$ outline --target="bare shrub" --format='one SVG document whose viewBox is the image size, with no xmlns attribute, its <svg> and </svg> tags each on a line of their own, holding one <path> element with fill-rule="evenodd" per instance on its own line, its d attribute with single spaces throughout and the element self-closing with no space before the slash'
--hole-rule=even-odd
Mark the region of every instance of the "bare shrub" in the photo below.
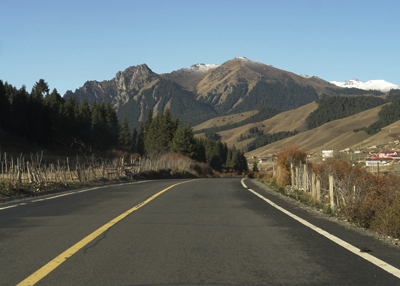
<svg viewBox="0 0 400 286">
<path fill-rule="evenodd" d="M 300 150 L 297 145 L 284 146 L 281 151 L 277 155 L 276 161 L 277 165 L 276 176 L 276 182 L 281 185 L 289 185 L 291 182 L 291 164 L 306 163 L 306 159 L 307 155 L 306 152 Z"/>
</svg>

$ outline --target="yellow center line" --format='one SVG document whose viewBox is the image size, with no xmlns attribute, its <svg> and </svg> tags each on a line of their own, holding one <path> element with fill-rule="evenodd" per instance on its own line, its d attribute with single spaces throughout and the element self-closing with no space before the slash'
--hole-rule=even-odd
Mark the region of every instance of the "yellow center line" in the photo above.
<svg viewBox="0 0 400 286">
<path fill-rule="evenodd" d="M 127 211 L 115 218 L 84 238 L 80 241 L 62 253 L 35 272 L 18 284 L 16 285 L 33 285 L 35 284 L 46 276 L 52 271 L 77 252 L 100 235 L 117 223 L 133 212 L 140 208 L 171 188 L 180 184 L 189 182 L 194 180 L 189 180 L 191 181 L 186 181 L 175 184 L 161 191 Z"/>
</svg>

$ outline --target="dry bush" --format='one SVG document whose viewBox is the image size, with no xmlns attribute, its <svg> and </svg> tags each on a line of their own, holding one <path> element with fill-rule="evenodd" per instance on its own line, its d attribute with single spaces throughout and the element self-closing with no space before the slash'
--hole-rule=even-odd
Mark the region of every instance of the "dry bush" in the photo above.
<svg viewBox="0 0 400 286">
<path fill-rule="evenodd" d="M 226 173 L 221 173 L 220 176 L 223 177 L 236 177 L 237 175 L 237 173 L 233 172 L 230 172 Z"/>
<path fill-rule="evenodd" d="M 297 145 L 284 146 L 281 151 L 277 155 L 276 161 L 277 165 L 276 176 L 276 182 L 281 185 L 289 185 L 291 182 L 291 164 L 295 164 L 306 163 L 306 158 L 307 156 L 306 152 L 300 150 Z"/>
<path fill-rule="evenodd" d="M 370 229 L 392 236 L 396 238 L 400 238 L 400 193 L 398 192 L 392 196 L 384 196 L 379 200 L 379 204 L 375 205 L 374 214 L 373 218 L 370 223 Z"/>
<path fill-rule="evenodd" d="M 261 177 L 260 175 L 260 179 L 264 180 L 268 180 L 272 178 L 273 176 L 273 174 L 271 173 L 263 173 Z"/>
<path fill-rule="evenodd" d="M 399 238 L 400 236 L 400 177 L 386 177 L 369 173 L 366 169 L 359 166 L 354 166 L 348 161 L 336 159 L 329 159 L 321 164 L 312 166 L 311 169 L 318 174 L 325 186 L 328 186 L 328 175 L 333 174 L 335 181 L 335 192 L 337 201 L 340 206 L 339 213 L 342 217 L 375 231 L 376 231 Z"/>
<path fill-rule="evenodd" d="M 221 176 L 220 172 L 213 170 L 213 178 L 221 178 Z"/>
<path fill-rule="evenodd" d="M 250 178 L 254 178 L 254 176 L 255 172 L 251 171 L 248 171 L 247 173 L 247 177 Z"/>
<path fill-rule="evenodd" d="M 251 174 L 252 178 L 256 178 L 264 180 L 272 178 L 272 174 L 271 173 L 255 172 L 251 172 Z M 249 177 L 249 174 L 248 175 Z"/>
<path fill-rule="evenodd" d="M 209 177 L 213 177 L 214 175 L 213 170 L 208 164 L 204 163 L 195 163 L 193 169 L 199 177 L 204 177 L 202 178 Z"/>
</svg>

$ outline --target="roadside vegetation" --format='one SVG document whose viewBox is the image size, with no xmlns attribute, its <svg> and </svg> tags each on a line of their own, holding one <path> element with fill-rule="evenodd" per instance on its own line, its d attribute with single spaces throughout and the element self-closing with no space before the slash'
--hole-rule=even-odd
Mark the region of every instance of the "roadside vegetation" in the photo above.
<svg viewBox="0 0 400 286">
<path fill-rule="evenodd" d="M 212 169 L 208 164 L 196 162 L 188 157 L 177 153 L 168 153 L 152 159 L 147 157 L 141 158 L 135 158 L 128 162 L 124 162 L 123 158 L 119 157 L 106 159 L 93 156 L 89 157 L 79 157 L 51 162 L 44 162 L 41 154 L 31 155 L 29 159 L 22 156 L 18 158 L 8 157 L 0 158 L 0 167 L 2 171 L 0 174 L 0 199 L 3 198 L 19 196 L 35 196 L 61 190 L 80 187 L 141 180 L 156 179 L 212 177 L 218 177 L 221 175 Z"/>
<path fill-rule="evenodd" d="M 129 128 L 129 120 L 126 116 L 121 124 L 110 102 L 93 103 L 91 107 L 85 100 L 79 105 L 73 96 L 64 101 L 55 88 L 51 93 L 46 81 L 40 79 L 29 94 L 24 87 L 17 89 L 11 85 L 0 80 L 0 131 L 17 135 L 36 145 L 67 146 L 77 154 L 75 158 L 49 158 L 44 162 L 42 154 L 30 155 L 22 154 L 12 157 L 3 151 L 0 155 L 0 196 L 12 196 L 56 188 L 62 188 L 90 184 L 105 183 L 133 178 L 138 179 L 172 178 L 185 177 L 216 177 L 221 172 L 242 173 L 247 171 L 247 162 L 243 152 L 220 141 L 195 138 L 190 123 L 184 125 L 174 117 L 169 109 L 153 114 L 150 108 L 145 120 L 140 123 L 139 130 Z"/>
<path fill-rule="evenodd" d="M 320 163 L 307 163 L 308 167 L 321 181 L 321 186 L 326 189 L 329 185 L 328 178 L 331 174 L 335 179 L 335 188 L 337 188 L 337 192 L 335 196 L 336 200 L 340 200 L 340 208 L 333 210 L 330 208 L 329 201 L 324 196 L 320 201 L 316 201 L 310 194 L 290 187 L 291 183 L 291 172 L 290 163 L 296 164 L 300 162 L 305 163 L 306 153 L 300 150 L 295 146 L 291 146 L 282 149 L 277 156 L 276 165 L 276 173 L 274 177 L 272 174 L 251 173 L 249 177 L 254 177 L 269 185 L 282 194 L 288 195 L 310 206 L 317 208 L 325 213 L 333 214 L 358 226 L 372 230 L 396 238 L 400 238 L 400 177 L 391 175 L 387 176 L 371 174 L 364 168 L 360 166 L 353 166 L 349 161 L 341 159 L 329 159 Z"/>
</svg>

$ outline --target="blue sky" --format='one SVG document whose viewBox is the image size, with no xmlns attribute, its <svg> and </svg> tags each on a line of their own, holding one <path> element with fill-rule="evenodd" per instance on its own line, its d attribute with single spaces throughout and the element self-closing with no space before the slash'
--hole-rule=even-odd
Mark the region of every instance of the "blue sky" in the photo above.
<svg viewBox="0 0 400 286">
<path fill-rule="evenodd" d="M 327 80 L 342 81 L 355 78 L 365 81 L 381 78 L 400 86 L 400 25 L 399 21 L 400 1 L 339 0 L 289 1 L 250 0 L 242 1 L 231 0 L 173 1 L 126 1 L 122 0 L 104 1 L 71 1 L 37 0 L 33 1 L 1 0 L 0 21 L 0 79 L 20 88 L 23 84 L 30 90 L 35 82 L 42 78 L 49 84 L 51 90 L 56 87 L 60 94 L 80 87 L 88 80 L 110 80 L 119 72 L 130 66 L 146 63 L 155 73 L 166 73 L 198 63 L 219 64 L 238 56 L 247 58 L 300 74 L 315 75 Z"/>
</svg>

